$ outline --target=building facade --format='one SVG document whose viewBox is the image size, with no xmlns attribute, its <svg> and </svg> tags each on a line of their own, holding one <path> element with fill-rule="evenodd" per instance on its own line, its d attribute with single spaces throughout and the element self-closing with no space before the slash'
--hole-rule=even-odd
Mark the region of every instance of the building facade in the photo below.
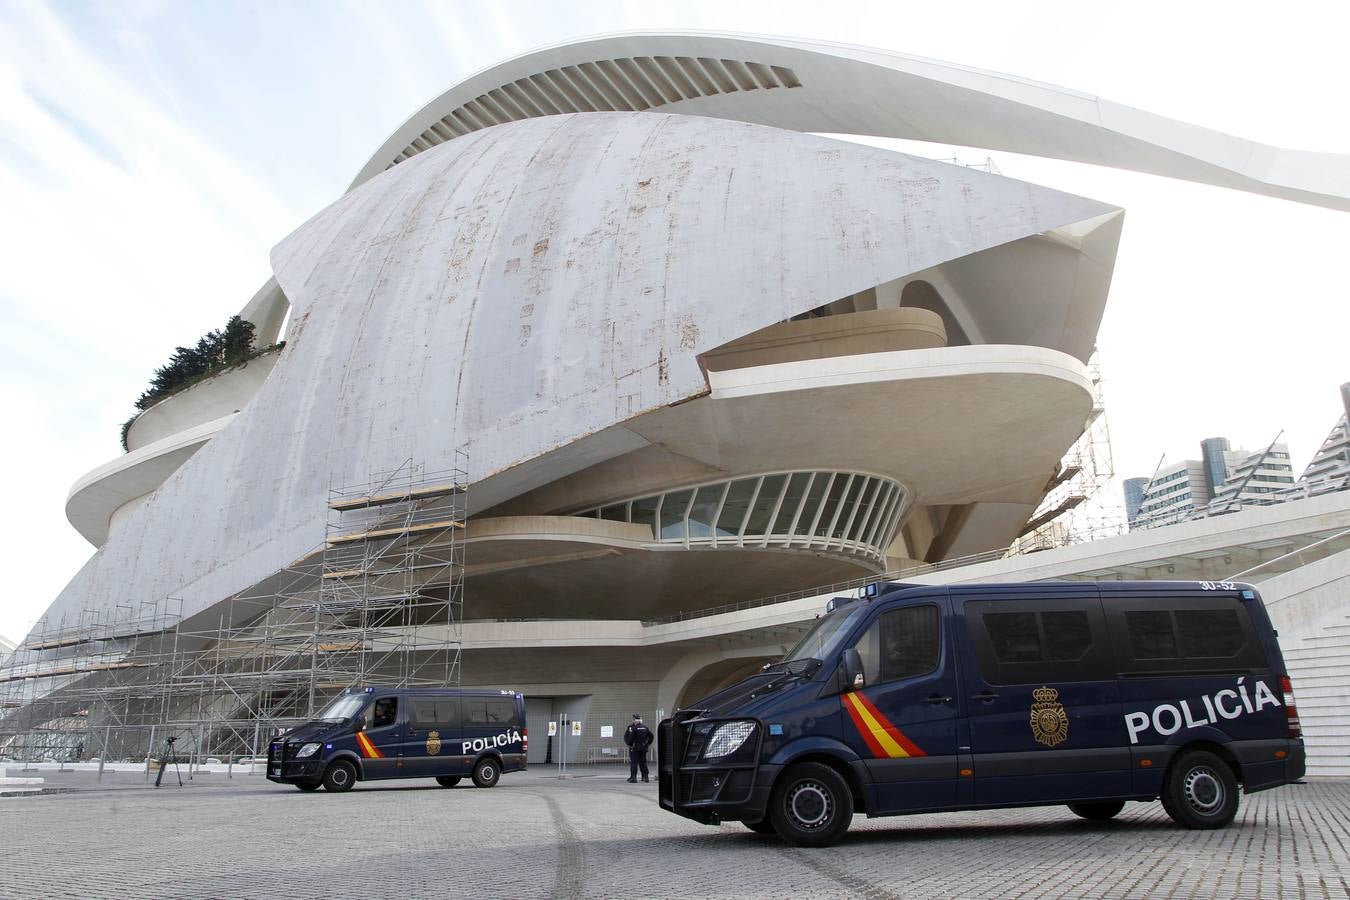
<svg viewBox="0 0 1350 900">
<path fill-rule="evenodd" d="M 810 42 L 708 34 L 644 34 L 582 41 L 526 54 L 468 78 L 419 111 L 377 151 L 345 194 L 282 241 L 271 254 L 274 276 L 241 310 L 264 347 L 284 337 L 284 348 L 159 401 L 128 427 L 128 453 L 78 480 L 66 507 L 71 523 L 99 547 L 3 671 L 9 741 L 87 716 L 90 728 L 124 729 L 128 748 L 165 729 L 186 727 L 203 748 L 249 747 L 247 722 L 284 723 L 352 680 L 415 682 L 429 674 L 526 691 L 535 726 L 562 713 L 589 723 L 577 751 L 608 751 L 598 727 L 671 710 L 784 652 L 806 621 L 707 632 L 699 621 L 789 591 L 1002 549 L 1019 536 L 1060 473 L 1060 460 L 1095 412 L 1089 369 L 1123 220 L 1119 208 L 997 175 L 815 135 L 821 132 L 924 139 L 1033 153 L 1162 174 L 1344 209 L 1330 158 L 1254 145 L 1033 82 L 893 54 Z M 1232 159 L 1285 160 L 1261 169 Z"/>
</svg>

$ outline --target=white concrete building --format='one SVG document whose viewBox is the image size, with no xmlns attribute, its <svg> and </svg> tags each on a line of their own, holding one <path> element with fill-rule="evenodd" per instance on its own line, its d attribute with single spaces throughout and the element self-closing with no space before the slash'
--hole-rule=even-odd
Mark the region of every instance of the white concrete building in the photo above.
<svg viewBox="0 0 1350 900">
<path fill-rule="evenodd" d="M 470 458 L 463 638 L 465 684 L 510 684 L 533 697 L 532 719 L 565 708 L 586 722 L 621 723 L 628 712 L 669 710 L 781 652 L 811 615 L 729 629 L 689 614 L 798 588 L 934 563 L 1007 546 L 1028 521 L 1093 408 L 1086 365 L 1101 320 L 1123 219 L 1120 208 L 991 174 L 815 135 L 821 132 L 906 138 L 1000 149 L 1123 168 L 1350 210 L 1350 159 L 1254 144 L 1045 84 L 887 52 L 788 39 L 687 33 L 609 36 L 535 51 L 471 76 L 417 112 L 369 159 L 347 193 L 284 239 L 271 254 L 274 276 L 241 310 L 264 346 L 284 336 L 285 349 L 160 401 L 131 425 L 127 453 L 77 480 L 67 504 L 68 518 L 100 550 L 51 604 L 39 629 L 75 636 L 27 643 L 39 662 L 0 673 L 47 699 L 108 675 L 143 636 L 136 630 L 100 642 L 97 665 L 39 666 L 71 657 L 81 622 L 126 605 L 173 598 L 184 621 L 245 625 L 269 614 L 252 602 L 324 546 L 330 487 L 365 482 L 412 459 L 429 471 L 450 468 L 462 447 Z"/>
<path fill-rule="evenodd" d="M 1131 527 L 1154 527 L 1173 524 L 1192 518 L 1204 509 L 1212 496 L 1204 465 L 1200 460 L 1183 460 L 1160 468 L 1151 479 L 1140 479 L 1143 483 L 1136 513 L 1130 519 Z"/>
<path fill-rule="evenodd" d="M 1317 452 L 1313 456 L 1300 478 L 1299 483 L 1311 496 L 1332 491 L 1350 489 L 1350 383 L 1345 383 L 1340 389 L 1344 411 Z"/>
</svg>

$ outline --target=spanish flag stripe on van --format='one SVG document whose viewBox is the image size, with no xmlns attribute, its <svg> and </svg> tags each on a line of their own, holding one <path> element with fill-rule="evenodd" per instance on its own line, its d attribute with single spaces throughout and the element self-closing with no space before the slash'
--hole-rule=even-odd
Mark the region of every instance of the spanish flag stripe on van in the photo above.
<svg viewBox="0 0 1350 900">
<path fill-rule="evenodd" d="M 356 740 L 365 758 L 369 758 L 379 759 L 384 757 L 383 753 L 376 747 L 373 744 L 364 732 L 356 732 Z"/>
<path fill-rule="evenodd" d="M 850 692 L 843 695 L 844 705 L 867 746 L 876 758 L 903 758 L 925 756 L 924 751 L 912 742 L 897 728 L 861 693 Z"/>
</svg>

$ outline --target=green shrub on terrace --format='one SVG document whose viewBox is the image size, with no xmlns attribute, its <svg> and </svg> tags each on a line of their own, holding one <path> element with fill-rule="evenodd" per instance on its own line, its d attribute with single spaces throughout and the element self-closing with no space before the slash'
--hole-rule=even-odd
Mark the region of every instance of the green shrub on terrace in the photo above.
<svg viewBox="0 0 1350 900">
<path fill-rule="evenodd" d="M 127 439 L 130 428 L 141 411 L 147 410 L 156 403 L 201 381 L 283 346 L 284 342 L 254 350 L 255 325 L 236 315 L 229 319 L 223 331 L 218 329 L 208 332 L 191 347 L 180 346 L 175 349 L 168 363 L 155 370 L 150 385 L 133 403 L 138 412 L 121 426 L 121 442 L 124 450 L 128 450 Z"/>
</svg>

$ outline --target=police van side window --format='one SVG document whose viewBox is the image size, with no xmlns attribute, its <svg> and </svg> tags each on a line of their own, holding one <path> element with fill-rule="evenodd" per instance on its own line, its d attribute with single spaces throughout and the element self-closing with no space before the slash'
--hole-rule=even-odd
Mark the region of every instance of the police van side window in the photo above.
<svg viewBox="0 0 1350 900">
<path fill-rule="evenodd" d="M 486 703 L 486 714 L 488 725 L 512 725 L 515 718 L 516 706 L 513 700 L 501 699 L 489 699 Z"/>
<path fill-rule="evenodd" d="M 1118 648 L 1120 671 L 1138 676 L 1161 676 L 1173 673 L 1236 672 L 1261 668 L 1267 665 L 1264 651 L 1256 637 L 1250 617 L 1236 597 L 1215 596 L 1199 597 L 1155 597 L 1123 597 L 1113 602 L 1110 614 Z"/>
<path fill-rule="evenodd" d="M 423 697 L 414 697 L 410 699 L 411 723 L 414 729 L 422 730 L 435 727 L 435 704 L 433 698 Z"/>
<path fill-rule="evenodd" d="M 1130 645 L 1134 658 L 1139 660 L 1158 659 L 1172 659 L 1179 656 L 1170 612 L 1165 610 L 1139 610 L 1125 612 L 1125 620 L 1129 635 Z"/>
<path fill-rule="evenodd" d="M 865 683 L 871 685 L 927 674 L 937 668 L 940 652 L 938 608 L 932 604 L 891 610 L 881 615 L 868 629 L 858 643 L 857 648 L 862 659 Z"/>
<path fill-rule="evenodd" d="M 465 724 L 472 726 L 476 725 L 480 726 L 488 724 L 487 708 L 486 701 L 480 697 L 476 698 L 466 697 L 463 702 L 463 711 Z"/>
<path fill-rule="evenodd" d="M 1038 613 L 987 613 L 982 617 L 997 659 L 1001 663 L 1016 663 L 1050 661 L 1068 662 L 1080 660 L 1092 646 L 1092 638 L 1087 613 L 1083 611 L 1046 611 Z M 1041 641 L 1042 629 L 1045 637 L 1044 646 Z"/>
<path fill-rule="evenodd" d="M 372 711 L 371 728 L 380 728 L 392 725 L 397 721 L 397 708 L 398 700 L 395 696 L 376 699 Z"/>
<path fill-rule="evenodd" d="M 1035 613 L 988 613 L 983 616 L 984 624 L 994 649 L 995 655 L 1000 663 L 1037 662 L 1043 658 Z"/>
<path fill-rule="evenodd" d="M 1098 602 L 1091 598 L 1067 598 L 1060 600 L 1029 600 L 1016 604 L 1002 600 L 970 601 L 966 604 L 966 620 L 982 677 L 988 684 L 1020 684 L 1035 681 L 1100 680 L 1112 677 L 1105 625 Z"/>
<path fill-rule="evenodd" d="M 430 697 L 413 697 L 411 701 L 411 718 L 414 729 L 420 730 L 453 728 L 458 726 L 458 704 L 454 699 Z"/>
<path fill-rule="evenodd" d="M 1177 610 L 1175 614 L 1182 645 L 1187 656 L 1206 657 L 1231 657 L 1241 649 L 1245 641 L 1236 610 L 1232 609 L 1212 610 Z"/>
</svg>

